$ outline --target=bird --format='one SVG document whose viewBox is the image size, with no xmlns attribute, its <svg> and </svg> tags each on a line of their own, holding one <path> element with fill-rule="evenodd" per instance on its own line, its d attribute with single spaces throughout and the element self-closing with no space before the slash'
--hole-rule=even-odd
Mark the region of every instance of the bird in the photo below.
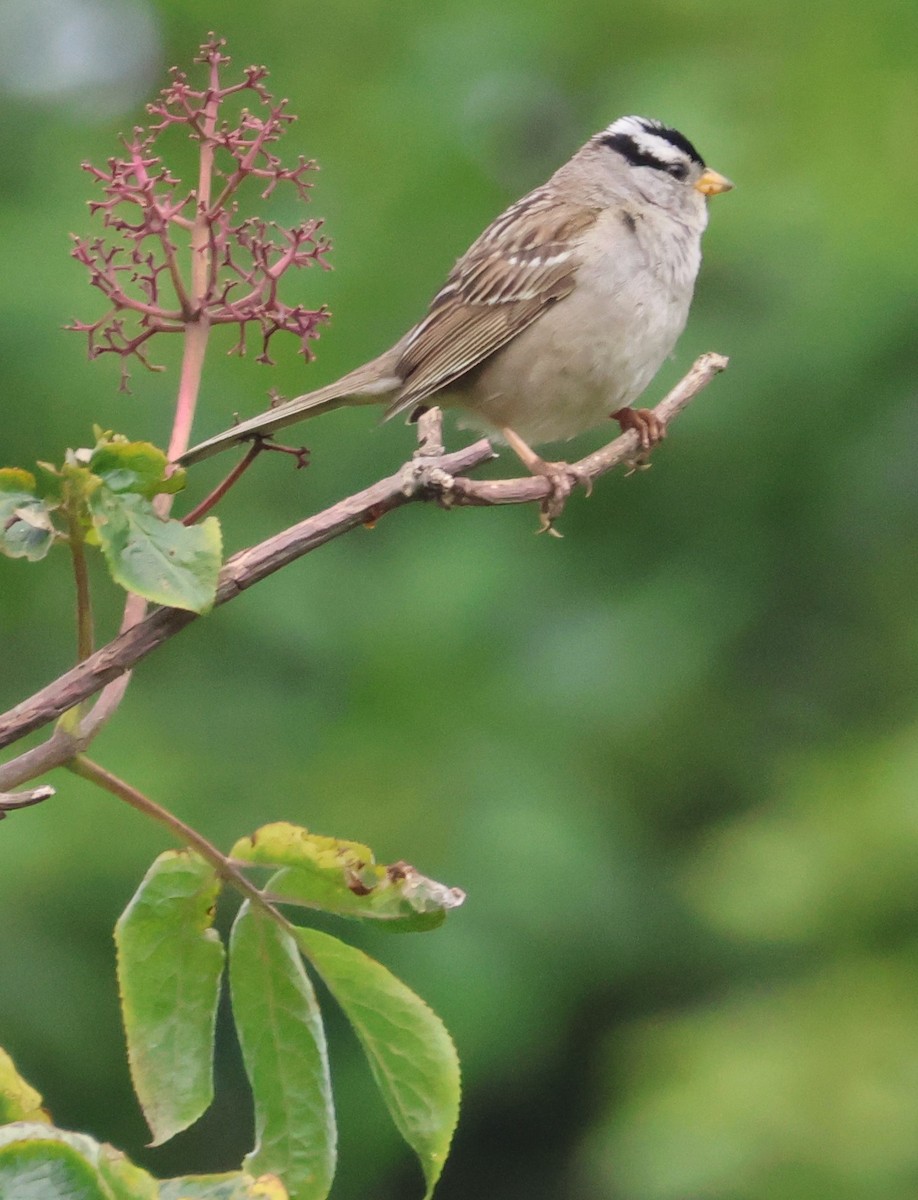
<svg viewBox="0 0 918 1200">
<path fill-rule="evenodd" d="M 625 115 L 594 135 L 546 181 L 498 215 L 457 261 L 421 319 L 391 348 L 332 383 L 278 405 L 191 448 L 176 460 L 184 467 L 246 440 L 265 438 L 282 427 L 343 406 L 386 403 L 385 419 L 403 413 L 415 420 L 432 405 L 461 410 L 461 423 L 507 444 L 531 473 L 548 477 L 557 501 L 568 493 L 577 475 L 567 463 L 546 460 L 533 447 L 570 439 L 613 418 L 623 430 L 636 429 L 642 451 L 649 451 L 666 433 L 653 411 L 632 407 L 672 351 L 686 323 L 701 259 L 701 238 L 708 221 L 707 199 L 734 186 L 729 179 L 709 167 L 686 136 L 656 119 Z"/>
</svg>

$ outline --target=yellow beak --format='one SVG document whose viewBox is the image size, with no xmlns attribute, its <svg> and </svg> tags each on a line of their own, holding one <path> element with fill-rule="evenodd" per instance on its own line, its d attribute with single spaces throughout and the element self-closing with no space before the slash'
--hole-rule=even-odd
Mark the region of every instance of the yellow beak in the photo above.
<svg viewBox="0 0 918 1200">
<path fill-rule="evenodd" d="M 732 189 L 734 185 L 729 179 L 710 168 L 706 168 L 702 175 L 693 186 L 705 196 L 715 195 Z"/>
</svg>

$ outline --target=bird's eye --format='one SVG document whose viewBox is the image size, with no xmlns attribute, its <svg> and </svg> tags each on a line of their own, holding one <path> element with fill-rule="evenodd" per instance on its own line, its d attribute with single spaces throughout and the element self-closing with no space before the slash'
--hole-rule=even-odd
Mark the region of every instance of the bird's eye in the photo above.
<svg viewBox="0 0 918 1200">
<path fill-rule="evenodd" d="M 667 168 L 668 172 L 676 179 L 681 181 L 686 179 L 688 171 L 687 165 L 680 162 L 670 164 Z"/>
</svg>

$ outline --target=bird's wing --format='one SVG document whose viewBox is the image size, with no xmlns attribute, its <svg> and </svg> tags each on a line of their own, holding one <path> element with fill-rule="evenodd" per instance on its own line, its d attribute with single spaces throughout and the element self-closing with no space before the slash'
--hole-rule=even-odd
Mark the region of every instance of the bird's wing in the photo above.
<svg viewBox="0 0 918 1200">
<path fill-rule="evenodd" d="M 601 209 L 563 203 L 539 189 L 520 200 L 492 223 L 457 263 L 423 320 L 402 340 L 396 371 L 405 383 L 386 413 L 387 417 L 410 408 L 461 377 L 532 323 L 546 307 L 570 293 L 580 261 L 579 238 L 596 220 Z"/>
</svg>

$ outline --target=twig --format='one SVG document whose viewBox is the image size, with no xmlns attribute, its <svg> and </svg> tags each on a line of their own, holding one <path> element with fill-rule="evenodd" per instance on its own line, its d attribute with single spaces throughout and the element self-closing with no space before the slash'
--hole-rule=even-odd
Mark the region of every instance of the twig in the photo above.
<svg viewBox="0 0 918 1200">
<path fill-rule="evenodd" d="M 454 504 L 481 506 L 524 503 L 541 500 L 550 494 L 551 486 L 544 476 L 533 476 L 520 479 L 509 479 L 489 481 L 455 480 L 450 499 Z M 715 376 L 727 368 L 729 361 L 725 356 L 708 352 L 699 357 L 687 373 L 653 410 L 666 427 Z M 625 462 L 633 461 L 640 453 L 639 435 L 634 431 L 629 431 L 573 465 L 579 475 L 595 480 Z"/>
<path fill-rule="evenodd" d="M 45 688 L 0 718 L 0 748 L 53 720 L 121 674 L 197 618 L 191 611 L 160 607 Z M 229 559 L 220 574 L 214 606 L 225 603 L 256 582 L 326 542 L 420 496 L 402 471 Z M 482 440 L 469 447 L 437 460 L 446 472 L 469 470 L 494 456 L 488 441 Z M 7 767 L 0 768 L 0 787 L 13 787 L 21 780 L 7 778 Z"/>
<path fill-rule="evenodd" d="M 263 443 L 256 439 L 249 448 L 246 454 L 218 485 L 193 509 L 182 518 L 182 523 L 187 526 L 193 525 L 215 506 L 238 480 L 256 458 L 263 448 Z"/>
<path fill-rule="evenodd" d="M 221 572 L 214 605 L 221 605 L 274 572 L 329 541 L 414 500 L 436 500 L 442 504 L 483 505 L 532 502 L 545 498 L 550 485 L 541 477 L 477 482 L 456 476 L 494 457 L 488 441 L 482 440 L 459 451 L 435 457 L 421 456 L 406 464 L 399 472 L 229 559 Z M 72 669 L 0 718 L 0 749 L 53 720 L 118 677 L 197 618 L 195 613 L 171 608 L 158 608 Z M 656 416 L 667 425 L 729 362 L 719 354 L 704 354 L 656 408 Z M 637 433 L 629 431 L 575 465 L 578 471 L 592 480 L 635 457 L 639 450 Z M 21 776 L 6 777 L 12 762 L 0 770 L 0 787 L 10 788 L 23 780 Z"/>
<path fill-rule="evenodd" d="M 56 794 L 53 787 L 45 785 L 31 790 L 14 793 L 0 792 L 0 820 L 4 819 L 9 812 L 38 804 L 50 798 Z"/>
</svg>

